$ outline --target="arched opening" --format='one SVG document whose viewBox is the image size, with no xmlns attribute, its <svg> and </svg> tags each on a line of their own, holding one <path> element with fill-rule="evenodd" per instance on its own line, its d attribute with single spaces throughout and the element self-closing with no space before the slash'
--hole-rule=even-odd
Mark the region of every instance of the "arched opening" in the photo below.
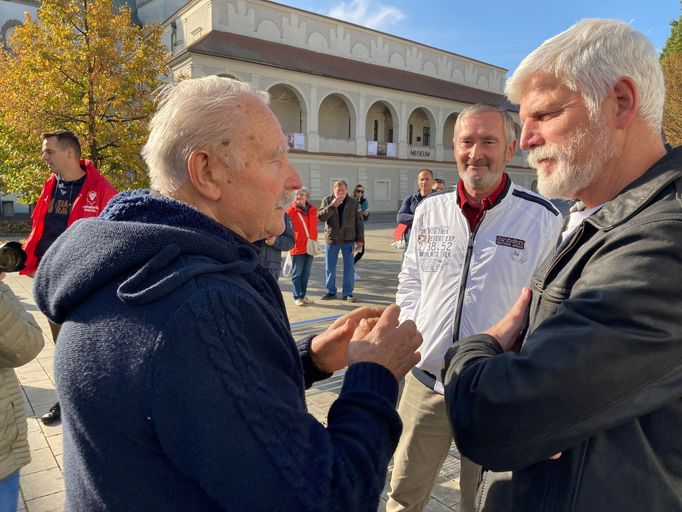
<svg viewBox="0 0 682 512">
<path fill-rule="evenodd" d="M 433 127 L 432 117 L 425 108 L 419 107 L 412 112 L 407 121 L 407 132 L 408 154 L 408 158 L 427 159 L 431 159 L 435 158 L 435 153 L 431 148 L 431 131 Z"/>
<path fill-rule="evenodd" d="M 454 161 L 454 147 L 453 143 L 455 126 L 458 115 L 458 112 L 452 112 L 446 119 L 443 128 L 443 135 L 442 139 L 443 151 L 443 157 L 445 161 Z"/>
<path fill-rule="evenodd" d="M 368 156 L 397 156 L 397 152 L 396 145 L 394 141 L 394 116 L 390 107 L 386 102 L 378 101 L 371 105 L 367 112 L 365 124 L 368 143 Z"/>
<path fill-rule="evenodd" d="M 348 153 L 355 154 L 357 150 L 355 141 L 356 137 L 356 130 L 355 123 L 356 117 L 352 104 L 344 96 L 335 93 L 326 97 L 319 106 L 318 119 L 319 146 L 320 152 L 343 153 Z"/>
<path fill-rule="evenodd" d="M 288 138 L 290 148 L 302 150 L 306 148 L 305 134 L 307 131 L 307 114 L 303 104 L 297 91 L 288 85 L 278 84 L 269 89 L 271 99 L 270 106 L 273 112 L 279 121 L 283 131 Z"/>
</svg>

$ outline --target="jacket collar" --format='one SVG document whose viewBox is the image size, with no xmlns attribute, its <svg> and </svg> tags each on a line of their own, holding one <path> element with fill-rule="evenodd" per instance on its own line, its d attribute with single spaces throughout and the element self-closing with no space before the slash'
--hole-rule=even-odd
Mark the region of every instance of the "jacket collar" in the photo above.
<svg viewBox="0 0 682 512">
<path fill-rule="evenodd" d="M 645 207 L 658 195 L 660 191 L 674 181 L 682 177 L 682 147 L 670 152 L 663 157 L 641 176 L 630 184 L 613 199 L 605 204 L 601 209 L 586 220 L 599 229 L 607 231 L 625 222 Z"/>
</svg>

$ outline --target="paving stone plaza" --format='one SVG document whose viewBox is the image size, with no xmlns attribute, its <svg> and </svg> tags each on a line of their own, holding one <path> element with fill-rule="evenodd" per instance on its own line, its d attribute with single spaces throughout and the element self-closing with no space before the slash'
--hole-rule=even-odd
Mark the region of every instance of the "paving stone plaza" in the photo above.
<svg viewBox="0 0 682 512">
<path fill-rule="evenodd" d="M 9 273 L 5 281 L 19 297 L 28 311 L 34 315 L 44 334 L 45 347 L 36 359 L 16 370 L 25 394 L 32 462 L 21 470 L 21 488 L 20 511 L 39 512 L 63 510 L 64 501 L 62 432 L 61 425 L 45 426 L 37 419 L 57 401 L 54 387 L 53 364 L 54 349 L 47 320 L 36 307 L 32 295 L 32 279 Z M 308 296 L 317 302 L 313 305 L 298 307 L 294 305 L 289 278 L 279 278 L 295 338 L 322 330 L 337 316 L 363 305 L 385 306 L 394 300 L 402 254 L 391 247 L 394 223 L 385 218 L 366 224 L 366 252 L 356 269 L 360 277 L 355 289 L 356 304 L 349 304 L 340 300 L 324 301 L 317 300 L 324 292 L 324 260 L 322 255 L 315 258 L 308 288 Z M 426 510 L 432 512 L 459 510 L 459 456 L 453 443 Z M 344 373 L 340 371 L 330 379 L 319 383 L 307 392 L 308 411 L 325 424 L 328 409 L 339 393 Z M 386 492 L 384 488 L 379 510 L 384 510 Z M 336 277 L 340 284 L 341 274 Z"/>
</svg>

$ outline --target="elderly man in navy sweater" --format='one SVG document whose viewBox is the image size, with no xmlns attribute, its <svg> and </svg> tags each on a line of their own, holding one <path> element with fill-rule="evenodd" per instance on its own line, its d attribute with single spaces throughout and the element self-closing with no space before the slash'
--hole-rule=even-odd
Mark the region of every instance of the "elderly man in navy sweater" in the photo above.
<svg viewBox="0 0 682 512">
<path fill-rule="evenodd" d="M 322 334 L 296 344 L 292 338 L 281 294 L 271 274 L 259 264 L 253 241 L 284 231 L 283 214 L 291 202 L 291 193 L 303 185 L 287 158 L 287 140 L 267 103 L 267 95 L 244 83 L 215 76 L 181 82 L 167 90 L 152 121 L 150 139 L 143 150 L 153 190 L 120 194 L 99 218 L 79 222 L 56 242 L 42 263 L 36 278 L 36 300 L 50 319 L 63 324 L 55 362 L 57 389 L 63 410 L 66 510 L 150 511 L 277 510 L 376 510 L 390 458 L 402 429 L 395 408 L 399 381 L 418 360 L 421 337 L 412 321 L 399 324 L 397 305 L 383 311 L 364 307 L 341 318 Z M 306 411 L 304 388 L 348 364 L 342 391 L 330 410 L 326 428 Z"/>
</svg>

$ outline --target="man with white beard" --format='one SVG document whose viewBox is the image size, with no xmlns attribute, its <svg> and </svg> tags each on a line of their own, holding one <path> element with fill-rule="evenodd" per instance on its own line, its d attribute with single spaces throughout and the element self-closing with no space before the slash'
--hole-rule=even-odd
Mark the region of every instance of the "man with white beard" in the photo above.
<svg viewBox="0 0 682 512">
<path fill-rule="evenodd" d="M 682 449 L 678 438 L 682 421 L 682 327 L 679 320 L 682 265 L 682 151 L 666 152 L 660 135 L 664 96 L 663 75 L 652 43 L 625 23 L 609 20 L 585 20 L 543 43 L 522 62 L 506 85 L 508 100 L 520 104 L 521 147 L 529 152 L 529 163 L 538 170 L 538 191 L 552 198 L 579 199 L 585 210 L 573 212 L 558 249 L 537 270 L 532 280 L 532 294 L 526 289 L 509 313 L 484 333 L 460 340 L 446 353 L 445 396 L 456 442 L 463 455 L 494 471 L 513 471 L 510 500 L 495 499 L 504 484 L 484 485 L 490 493 L 478 503 L 485 510 L 541 511 L 682 511 Z"/>
</svg>

